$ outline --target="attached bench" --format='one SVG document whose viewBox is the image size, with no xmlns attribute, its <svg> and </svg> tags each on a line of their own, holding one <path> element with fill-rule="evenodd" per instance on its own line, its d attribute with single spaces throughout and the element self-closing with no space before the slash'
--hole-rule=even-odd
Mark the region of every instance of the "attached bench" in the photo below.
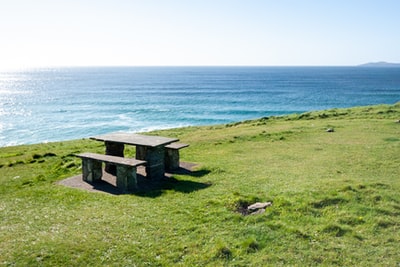
<svg viewBox="0 0 400 267">
<path fill-rule="evenodd" d="M 138 160 L 130 158 L 122 158 L 124 157 L 106 155 L 93 153 L 84 153 L 80 154 L 75 155 L 82 159 L 82 176 L 84 181 L 91 183 L 101 179 L 102 175 L 102 162 L 114 164 L 116 165 L 116 183 L 117 187 L 124 191 L 133 190 L 137 188 L 137 180 L 136 167 L 142 165 L 146 164 L 146 161 Z"/>
<path fill-rule="evenodd" d="M 166 170 L 174 170 L 179 168 L 180 160 L 179 150 L 181 149 L 189 146 L 189 144 L 179 143 L 175 142 L 165 146 L 165 166 Z"/>
</svg>

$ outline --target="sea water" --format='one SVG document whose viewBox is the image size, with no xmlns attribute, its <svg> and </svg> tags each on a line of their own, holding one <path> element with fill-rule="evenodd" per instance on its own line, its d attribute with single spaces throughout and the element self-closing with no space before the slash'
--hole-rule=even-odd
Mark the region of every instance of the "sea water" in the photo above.
<svg viewBox="0 0 400 267">
<path fill-rule="evenodd" d="M 344 67 L 84 67 L 86 68 L 53 68 L 0 72 L 0 146 L 5 146 L 84 138 L 94 135 L 117 131 L 138 132 L 194 125 L 209 125 L 227 123 L 256 118 L 325 109 L 378 104 L 393 104 L 400 101 L 400 68 Z"/>
</svg>

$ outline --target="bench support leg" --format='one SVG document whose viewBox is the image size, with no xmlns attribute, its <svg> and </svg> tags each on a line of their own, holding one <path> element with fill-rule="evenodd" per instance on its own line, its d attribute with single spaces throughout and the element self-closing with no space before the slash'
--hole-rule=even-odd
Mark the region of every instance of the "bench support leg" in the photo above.
<svg viewBox="0 0 400 267">
<path fill-rule="evenodd" d="M 98 180 L 101 180 L 102 174 L 102 163 L 99 161 L 83 158 L 82 159 L 82 176 L 83 180 L 87 182 L 92 183 Z"/>
<path fill-rule="evenodd" d="M 168 170 L 175 170 L 179 168 L 179 162 L 180 158 L 179 151 L 178 149 L 174 149 L 166 148 L 165 151 L 165 168 Z"/>
<path fill-rule="evenodd" d="M 123 191 L 123 192 L 130 191 L 137 189 L 137 180 L 136 167 L 132 167 L 120 165 L 117 165 L 116 183 L 117 187 Z"/>
</svg>

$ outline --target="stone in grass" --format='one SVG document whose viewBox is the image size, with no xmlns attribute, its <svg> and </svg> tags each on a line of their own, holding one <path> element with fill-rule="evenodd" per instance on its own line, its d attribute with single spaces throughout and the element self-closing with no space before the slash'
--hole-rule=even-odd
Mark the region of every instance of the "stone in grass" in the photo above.
<svg viewBox="0 0 400 267">
<path fill-rule="evenodd" d="M 328 132 L 334 132 L 334 129 L 333 128 L 329 128 L 325 131 Z"/>
<path fill-rule="evenodd" d="M 265 212 L 265 208 L 270 206 L 273 204 L 270 202 L 258 202 L 256 203 L 255 203 L 247 207 L 247 209 L 251 212 L 258 211 L 256 210 L 264 209 Z"/>
<path fill-rule="evenodd" d="M 252 215 L 261 214 L 265 212 L 266 211 L 263 207 L 262 209 L 259 209 L 252 212 L 249 214 Z"/>
</svg>

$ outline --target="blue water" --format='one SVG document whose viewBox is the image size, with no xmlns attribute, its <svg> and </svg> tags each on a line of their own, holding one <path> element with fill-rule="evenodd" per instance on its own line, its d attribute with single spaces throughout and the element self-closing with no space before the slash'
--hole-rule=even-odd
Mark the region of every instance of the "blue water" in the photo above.
<svg viewBox="0 0 400 267">
<path fill-rule="evenodd" d="M 269 116 L 304 112 L 314 110 L 386 103 L 393 104 L 400 101 L 400 68 L 332 67 L 106 67 L 92 68 L 63 68 L 39 69 L 11 72 L 0 72 L 0 146 L 5 146 L 82 138 L 93 135 L 116 131 L 138 132 L 182 126 L 219 124 Z"/>
</svg>

